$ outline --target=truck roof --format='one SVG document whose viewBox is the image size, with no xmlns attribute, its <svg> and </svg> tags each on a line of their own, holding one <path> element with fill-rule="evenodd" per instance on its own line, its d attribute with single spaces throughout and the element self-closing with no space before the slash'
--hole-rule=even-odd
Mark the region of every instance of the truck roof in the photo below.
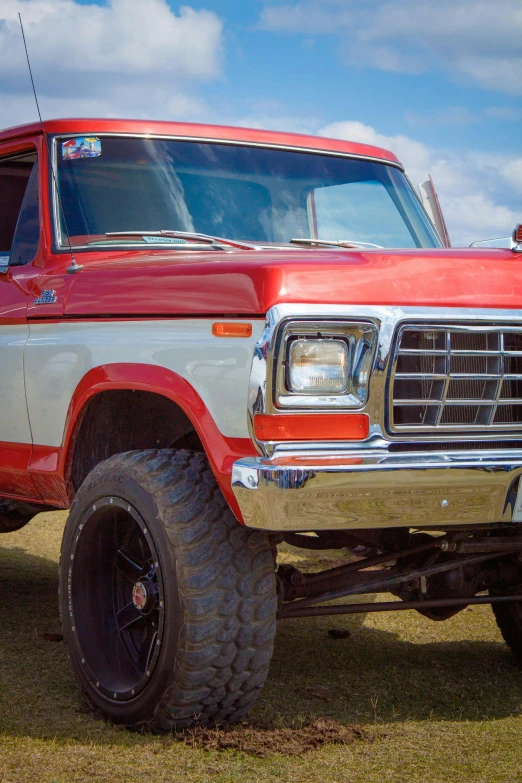
<svg viewBox="0 0 522 783">
<path fill-rule="evenodd" d="M 391 152 L 376 146 L 348 141 L 315 136 L 248 128 L 215 125 L 144 120 L 93 118 L 63 118 L 43 121 L 43 132 L 51 134 L 100 134 L 105 133 L 150 135 L 155 136 L 170 136 L 203 140 L 227 141 L 279 146 L 353 155 L 372 158 L 399 164 L 398 158 Z M 42 126 L 38 122 L 0 130 L 0 142 L 42 133 Z"/>
</svg>

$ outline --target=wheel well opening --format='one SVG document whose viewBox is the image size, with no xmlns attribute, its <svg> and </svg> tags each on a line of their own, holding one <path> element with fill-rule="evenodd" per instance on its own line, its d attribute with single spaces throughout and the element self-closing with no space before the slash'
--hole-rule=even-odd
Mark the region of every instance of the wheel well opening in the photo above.
<svg viewBox="0 0 522 783">
<path fill-rule="evenodd" d="M 68 469 L 68 480 L 69 494 L 73 496 L 85 478 L 95 465 L 115 454 L 133 450 L 159 449 L 176 447 L 204 451 L 203 446 L 189 418 L 178 405 L 168 398 L 156 393 L 136 390 L 116 390 L 98 393 L 87 405 L 73 435 L 71 454 Z"/>
</svg>

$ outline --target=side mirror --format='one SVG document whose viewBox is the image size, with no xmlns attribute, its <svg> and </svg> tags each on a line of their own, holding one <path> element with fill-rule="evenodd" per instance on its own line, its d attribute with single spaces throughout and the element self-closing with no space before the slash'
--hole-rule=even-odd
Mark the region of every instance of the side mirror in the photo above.
<svg viewBox="0 0 522 783">
<path fill-rule="evenodd" d="M 480 247 L 503 248 L 510 249 L 512 246 L 511 237 L 502 237 L 500 238 L 495 238 L 483 240 L 479 240 L 474 242 L 469 245 L 469 247 Z"/>
<path fill-rule="evenodd" d="M 435 227 L 437 232 L 445 247 L 451 247 L 451 243 L 447 228 L 433 181 L 430 175 L 428 180 L 418 185 L 421 201 L 427 213 Z"/>
<path fill-rule="evenodd" d="M 522 253 L 522 224 L 517 224 L 511 237 L 505 237 L 476 241 L 471 244 L 470 247 L 477 247 L 481 246 L 485 247 L 502 248 L 511 249 L 513 252 Z"/>
<path fill-rule="evenodd" d="M 0 252 L 0 274 L 7 274 L 9 268 L 8 263 L 9 265 L 9 254 L 4 253 Z"/>
</svg>

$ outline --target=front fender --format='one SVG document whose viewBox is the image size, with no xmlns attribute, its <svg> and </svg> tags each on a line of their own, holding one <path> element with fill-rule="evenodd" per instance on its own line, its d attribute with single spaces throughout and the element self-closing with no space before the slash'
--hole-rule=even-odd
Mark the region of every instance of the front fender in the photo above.
<svg viewBox="0 0 522 783">
<path fill-rule="evenodd" d="M 231 488 L 232 465 L 239 457 L 252 456 L 256 453 L 250 438 L 231 438 L 222 434 L 202 399 L 188 381 L 169 369 L 158 366 L 136 363 L 111 363 L 92 368 L 82 378 L 74 391 L 67 413 L 62 444 L 59 449 L 35 445 L 30 470 L 46 502 L 55 505 L 68 505 L 65 501 L 69 494 L 66 489 L 78 431 L 89 402 L 99 393 L 114 390 L 139 390 L 164 396 L 180 407 L 190 420 L 201 441 L 215 476 L 226 499 L 238 519 L 242 521 L 238 505 Z M 50 489 L 53 497 L 48 497 Z"/>
</svg>

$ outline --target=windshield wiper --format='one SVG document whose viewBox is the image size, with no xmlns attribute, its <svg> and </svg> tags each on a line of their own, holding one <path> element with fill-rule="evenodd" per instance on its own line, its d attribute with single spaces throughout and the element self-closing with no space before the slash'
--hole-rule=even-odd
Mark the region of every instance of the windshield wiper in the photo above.
<svg viewBox="0 0 522 783">
<path fill-rule="evenodd" d="M 379 249 L 384 247 L 377 244 L 353 240 L 325 240 L 310 238 L 293 238 L 289 240 L 291 243 L 309 245 L 319 245 L 352 248 L 366 248 L 368 249 L 375 248 Z"/>
<path fill-rule="evenodd" d="M 171 230 L 149 231 L 133 231 L 108 232 L 104 235 L 108 238 L 129 237 L 137 236 L 143 238 L 159 239 L 162 237 L 182 240 L 180 243 L 173 242 L 172 246 L 176 246 L 193 249 L 202 249 L 207 247 L 211 247 L 215 249 L 220 249 L 224 246 L 233 247 L 241 249 L 259 250 L 260 246 L 251 243 L 214 236 L 203 233 Z M 149 244 L 155 244 L 152 240 Z"/>
</svg>

